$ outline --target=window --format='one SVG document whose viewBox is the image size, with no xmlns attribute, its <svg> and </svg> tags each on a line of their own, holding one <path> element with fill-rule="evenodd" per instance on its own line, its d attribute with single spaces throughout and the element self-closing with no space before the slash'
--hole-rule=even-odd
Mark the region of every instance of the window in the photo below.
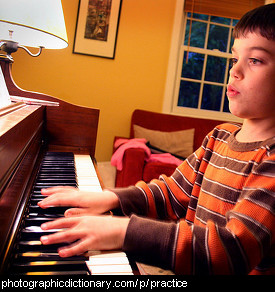
<svg viewBox="0 0 275 292">
<path fill-rule="evenodd" d="M 169 101 L 169 106 L 166 98 L 166 109 L 164 104 L 164 111 L 167 111 L 167 104 L 170 108 L 170 112 L 183 115 L 225 120 L 233 120 L 238 121 L 239 119 L 230 114 L 226 94 L 226 86 L 228 82 L 229 72 L 229 59 L 231 56 L 231 48 L 233 44 L 232 31 L 237 22 L 236 19 L 194 13 L 191 19 L 191 13 L 185 12 L 182 18 L 182 30 L 179 35 L 180 43 L 178 46 L 178 57 L 174 65 L 176 69 L 173 82 L 172 78 L 169 80 L 175 84 L 169 88 L 172 92 Z M 191 36 L 188 35 L 191 30 Z"/>
</svg>

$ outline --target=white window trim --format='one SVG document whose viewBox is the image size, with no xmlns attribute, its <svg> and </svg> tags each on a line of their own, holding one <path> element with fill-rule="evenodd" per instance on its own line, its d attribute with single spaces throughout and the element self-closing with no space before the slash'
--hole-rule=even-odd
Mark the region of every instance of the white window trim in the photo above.
<svg viewBox="0 0 275 292">
<path fill-rule="evenodd" d="M 178 88 L 178 82 L 180 82 L 179 74 L 177 74 L 179 65 L 178 62 L 180 55 L 184 53 L 181 45 L 183 41 L 182 39 L 184 27 L 184 15 L 185 17 L 184 8 L 184 0 L 177 0 L 176 3 L 172 33 L 170 49 L 170 53 L 168 63 L 167 73 L 162 110 L 164 113 L 180 115 L 191 117 L 220 120 L 238 122 L 242 122 L 242 119 L 236 117 L 230 113 L 219 112 L 207 110 L 198 109 L 183 107 L 178 107 L 177 104 L 178 97 L 175 93 L 176 88 Z M 220 53 L 224 56 L 226 53 Z M 208 53 L 211 54 L 211 51 Z"/>
</svg>

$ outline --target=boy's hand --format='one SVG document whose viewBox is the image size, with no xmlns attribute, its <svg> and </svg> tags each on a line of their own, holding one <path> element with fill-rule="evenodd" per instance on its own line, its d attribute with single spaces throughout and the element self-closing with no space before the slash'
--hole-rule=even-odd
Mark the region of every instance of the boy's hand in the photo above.
<svg viewBox="0 0 275 292">
<path fill-rule="evenodd" d="M 43 236 L 41 237 L 41 241 L 44 245 L 68 242 L 72 244 L 68 246 L 63 247 L 58 250 L 60 257 L 67 257 L 82 254 L 89 250 L 114 250 L 122 248 L 127 228 L 129 222 L 129 218 L 125 217 L 99 216 L 82 216 L 80 217 L 74 217 L 64 218 L 42 224 L 41 227 L 43 230 L 56 229 L 66 229 L 63 231 L 57 232 L 51 235 Z"/>
<path fill-rule="evenodd" d="M 54 188 L 42 189 L 41 193 L 47 197 L 43 200 L 38 203 L 39 206 L 44 209 L 45 208 L 57 206 L 69 206 L 74 207 L 67 210 L 64 215 L 67 217 L 71 216 L 86 215 L 91 215 L 102 214 L 112 209 L 119 207 L 119 202 L 118 198 L 114 193 L 110 191 L 96 192 L 93 193 L 80 191 L 78 189 L 71 187 L 52 187 Z"/>
</svg>

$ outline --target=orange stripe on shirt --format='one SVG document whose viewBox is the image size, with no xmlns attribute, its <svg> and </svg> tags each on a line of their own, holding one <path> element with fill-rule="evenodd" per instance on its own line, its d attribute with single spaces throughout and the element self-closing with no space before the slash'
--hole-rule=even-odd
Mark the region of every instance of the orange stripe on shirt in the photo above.
<svg viewBox="0 0 275 292">
<path fill-rule="evenodd" d="M 207 228 L 208 226 L 209 231 L 208 240 L 208 244 L 211 262 L 213 274 L 219 275 L 230 274 L 231 268 L 230 270 L 230 265 L 228 259 L 227 254 L 220 239 L 216 229 L 215 225 L 212 221 L 208 221 Z"/>
<path fill-rule="evenodd" d="M 157 180 L 153 180 L 152 183 L 154 183 L 158 185 L 161 189 L 163 194 L 164 194 L 166 206 L 167 213 L 169 218 L 171 218 L 173 220 L 177 220 L 177 217 L 174 212 L 171 205 L 167 189 L 164 183 L 164 182 Z"/>
<path fill-rule="evenodd" d="M 183 206 L 187 207 L 190 199 L 187 195 L 185 195 L 175 182 L 171 177 L 166 177 L 168 176 L 163 175 L 163 177 L 168 186 L 177 199 Z"/>
<path fill-rule="evenodd" d="M 261 255 L 258 242 L 251 232 L 248 229 L 242 222 L 234 218 L 233 218 L 228 222 L 227 227 L 231 232 L 237 236 L 244 250 L 247 255 L 247 257 L 250 261 L 250 265 L 251 269 L 261 261 Z"/>
<path fill-rule="evenodd" d="M 202 191 L 199 197 L 199 199 L 198 204 L 209 210 L 222 215 L 225 216 L 227 212 L 233 208 L 235 204 L 231 203 L 224 202 L 224 201 L 220 199 L 205 193 Z"/>
<path fill-rule="evenodd" d="M 275 221 L 275 216 L 268 210 L 254 203 L 247 200 L 245 200 L 246 202 L 242 204 L 242 203 L 236 205 L 234 211 L 239 212 L 246 215 L 253 219 L 254 222 L 257 221 L 264 225 L 267 229 L 272 230 L 273 230 Z"/>
<path fill-rule="evenodd" d="M 177 274 L 181 274 L 188 275 L 192 274 L 192 232 L 190 226 L 183 220 L 181 220 L 179 224 L 179 230 L 177 244 L 176 254 L 175 271 Z"/>
<path fill-rule="evenodd" d="M 141 181 L 137 183 L 136 186 L 141 188 L 145 191 L 148 201 L 148 213 L 147 215 L 152 218 L 157 218 L 157 213 L 155 203 L 155 201 L 151 191 L 146 183 L 142 181 Z"/>
</svg>

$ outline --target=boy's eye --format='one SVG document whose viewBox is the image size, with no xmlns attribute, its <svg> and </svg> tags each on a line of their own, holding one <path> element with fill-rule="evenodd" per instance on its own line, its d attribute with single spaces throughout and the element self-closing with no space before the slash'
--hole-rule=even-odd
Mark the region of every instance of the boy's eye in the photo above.
<svg viewBox="0 0 275 292">
<path fill-rule="evenodd" d="M 230 67 L 234 66 L 237 62 L 237 59 L 235 58 L 230 58 L 229 61 Z"/>
<path fill-rule="evenodd" d="M 262 61 L 258 59 L 254 58 L 250 58 L 249 60 L 251 64 L 256 65 L 262 63 Z"/>
</svg>

